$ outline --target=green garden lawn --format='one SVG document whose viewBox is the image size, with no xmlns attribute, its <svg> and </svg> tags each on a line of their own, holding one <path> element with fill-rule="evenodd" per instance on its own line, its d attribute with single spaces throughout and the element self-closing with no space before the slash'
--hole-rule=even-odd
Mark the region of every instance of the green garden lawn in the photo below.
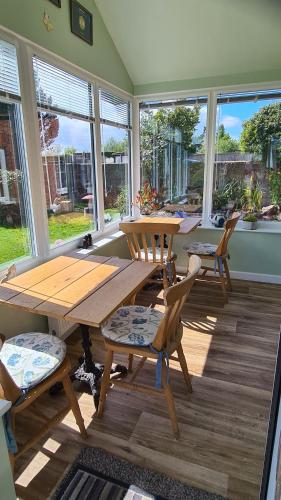
<svg viewBox="0 0 281 500">
<path fill-rule="evenodd" d="M 67 213 L 69 214 L 56 215 L 50 217 L 48 221 L 50 243 L 54 245 L 57 240 L 64 240 L 66 241 L 76 236 L 83 235 L 84 233 L 92 231 L 94 228 L 90 216 L 86 216 L 82 213 Z M 25 228 L 12 228 L 0 227 L 0 265 L 7 262 L 13 261 L 21 257 L 30 255 L 29 231 Z M 117 209 L 105 210 L 112 216 L 112 220 L 116 219 L 119 214 Z"/>
</svg>

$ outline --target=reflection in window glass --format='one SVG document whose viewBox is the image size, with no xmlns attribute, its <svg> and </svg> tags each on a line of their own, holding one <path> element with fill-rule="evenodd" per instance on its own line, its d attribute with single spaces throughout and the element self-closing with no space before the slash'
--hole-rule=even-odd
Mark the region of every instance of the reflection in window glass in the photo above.
<svg viewBox="0 0 281 500">
<path fill-rule="evenodd" d="M 45 191 L 47 203 L 48 215 L 49 239 L 51 244 L 57 244 L 83 234 L 96 228 L 95 200 L 93 176 L 92 137 L 92 125 L 84 121 L 54 114 L 50 112 L 40 112 L 39 117 L 39 122 L 42 158 L 44 171 Z"/>
<path fill-rule="evenodd" d="M 261 220 L 280 220 L 281 192 L 281 95 L 280 91 L 261 91 L 256 93 L 221 95 L 218 98 L 216 138 L 216 150 L 214 170 L 213 193 L 213 212 L 229 215 L 236 210 L 241 210 L 246 214 L 251 213 Z"/>
<path fill-rule="evenodd" d="M 108 125 L 101 125 L 102 149 L 102 158 L 103 174 L 105 222 L 108 223 L 119 219 L 130 214 L 129 164 L 129 132 L 121 128 Z"/>
<path fill-rule="evenodd" d="M 207 98 L 201 98 L 176 101 L 141 103 L 140 108 L 141 170 L 141 186 L 148 184 L 157 191 L 157 198 L 160 206 L 172 209 L 169 205 L 180 203 L 183 211 L 193 213 L 202 213 L 202 209 L 204 178 L 205 139 L 207 108 Z"/>
<path fill-rule="evenodd" d="M 31 243 L 30 226 L 28 204 L 28 186 L 22 128 L 21 111 L 20 104 L 11 104 L 0 101 L 0 239 L 1 243 L 0 248 L 0 265 L 18 258 L 31 255 Z"/>
</svg>

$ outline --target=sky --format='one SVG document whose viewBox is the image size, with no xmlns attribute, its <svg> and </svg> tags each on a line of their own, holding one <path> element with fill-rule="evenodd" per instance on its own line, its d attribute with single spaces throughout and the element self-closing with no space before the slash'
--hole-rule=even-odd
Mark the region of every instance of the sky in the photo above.
<svg viewBox="0 0 281 500">
<path fill-rule="evenodd" d="M 232 138 L 239 139 L 243 128 L 243 122 L 251 117 L 258 111 L 263 107 L 276 101 L 267 99 L 265 100 L 261 100 L 257 102 L 249 101 L 249 102 L 222 104 L 218 106 L 217 111 L 217 121 L 218 125 L 223 124 L 226 132 L 230 134 Z M 200 118 L 199 123 L 196 129 L 196 135 L 201 135 L 206 125 L 207 111 L 207 106 L 202 106 L 200 114 Z"/>
<path fill-rule="evenodd" d="M 66 117 L 59 115 L 59 133 L 52 145 L 61 145 L 63 150 L 66 147 L 71 147 L 75 148 L 77 152 L 89 152 L 91 148 L 90 127 L 88 123 L 83 121 Z M 115 127 L 111 127 L 107 125 L 102 125 L 102 142 L 106 142 L 111 137 L 121 141 L 126 135 L 126 130 Z"/>
<path fill-rule="evenodd" d="M 248 119 L 262 107 L 275 101 L 272 100 L 262 100 L 257 102 L 250 101 L 248 102 L 223 104 L 218 106 L 217 112 L 218 124 L 223 124 L 226 131 L 235 139 L 239 139 L 242 129 L 243 121 Z M 53 144 L 60 145 L 64 148 L 70 146 L 74 148 L 79 152 L 83 152 L 90 151 L 90 128 L 87 122 L 60 116 L 59 119 L 59 133 Z M 127 133 L 122 129 L 105 125 L 102 128 L 102 141 L 105 142 L 111 137 L 121 141 Z M 200 113 L 199 123 L 194 134 L 197 136 L 203 133 L 204 127 L 206 126 L 207 112 L 207 106 L 202 106 Z"/>
</svg>

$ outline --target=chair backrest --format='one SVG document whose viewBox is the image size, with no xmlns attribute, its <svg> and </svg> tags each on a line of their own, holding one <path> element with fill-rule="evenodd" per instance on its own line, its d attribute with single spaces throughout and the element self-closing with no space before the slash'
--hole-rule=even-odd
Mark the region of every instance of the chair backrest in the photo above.
<svg viewBox="0 0 281 500">
<path fill-rule="evenodd" d="M 16 276 L 16 268 L 15 264 L 12 264 L 8 269 L 2 279 L 0 279 L 0 283 L 2 283 L 6 282 L 10 279 Z"/>
<path fill-rule="evenodd" d="M 119 227 L 125 234 L 132 259 L 146 261 L 151 261 L 163 264 L 165 259 L 170 260 L 172 252 L 173 236 L 175 234 L 179 231 L 180 227 L 179 223 L 167 223 L 145 222 L 141 221 L 139 222 L 132 222 L 120 223 Z M 165 253 L 165 235 L 169 236 L 168 247 Z M 149 258 L 148 248 L 152 248 L 152 257 Z"/>
<path fill-rule="evenodd" d="M 9 374 L 5 366 L 0 359 L 0 399 L 5 399 L 14 403 L 22 394 L 19 388 L 14 382 L 12 378 Z M 1 333 L 0 336 L 0 352 L 5 339 L 5 338 Z"/>
<path fill-rule="evenodd" d="M 224 225 L 224 232 L 222 237 L 219 243 L 216 253 L 217 256 L 223 256 L 227 254 L 228 248 L 228 244 L 231 236 L 234 230 L 239 219 L 241 214 L 237 212 L 234 212 L 231 218 L 226 221 Z"/>
<path fill-rule="evenodd" d="M 196 277 L 201 267 L 201 259 L 196 255 L 192 255 L 189 260 L 188 275 L 180 282 L 170 287 L 164 291 L 165 315 L 159 326 L 156 336 L 152 344 L 153 347 L 158 350 L 166 350 L 175 341 L 180 326 L 182 329 L 181 322 L 181 314 L 182 308 L 189 294 Z"/>
</svg>

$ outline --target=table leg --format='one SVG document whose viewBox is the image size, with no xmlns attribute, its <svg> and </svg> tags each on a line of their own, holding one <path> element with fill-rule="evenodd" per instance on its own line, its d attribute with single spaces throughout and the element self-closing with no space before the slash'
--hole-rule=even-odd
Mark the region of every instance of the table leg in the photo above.
<svg viewBox="0 0 281 500">
<path fill-rule="evenodd" d="M 89 329 L 87 325 L 80 324 L 80 328 L 82 337 L 82 344 L 84 352 L 83 358 L 82 362 L 75 372 L 74 375 L 75 379 L 87 382 L 90 386 L 94 399 L 96 408 L 98 407 L 99 397 L 99 386 L 98 382 L 102 375 L 104 370 L 104 366 L 100 364 L 95 364 L 92 357 L 90 336 Z M 110 372 L 115 373 L 120 373 L 127 374 L 127 368 L 121 365 L 115 365 Z"/>
</svg>

